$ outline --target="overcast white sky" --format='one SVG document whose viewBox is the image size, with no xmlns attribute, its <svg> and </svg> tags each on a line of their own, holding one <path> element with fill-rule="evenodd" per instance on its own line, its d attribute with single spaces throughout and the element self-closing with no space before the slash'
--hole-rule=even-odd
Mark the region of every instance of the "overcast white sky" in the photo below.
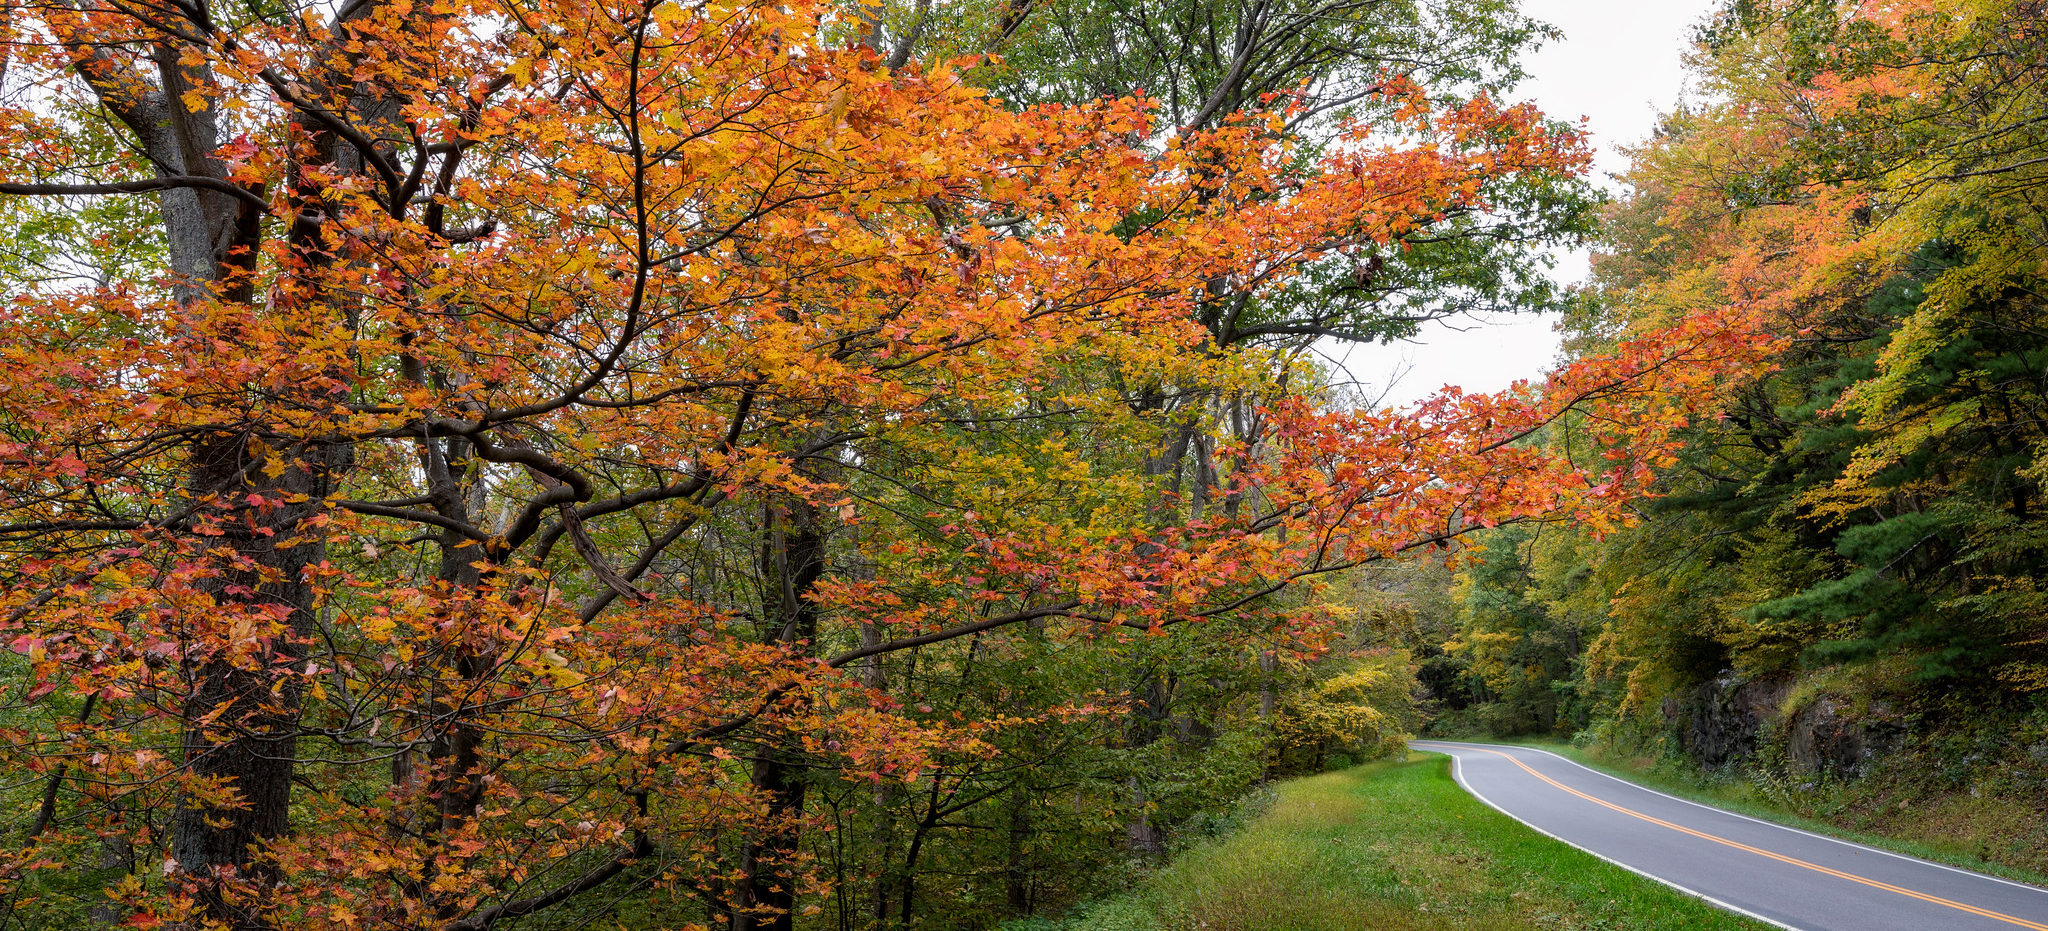
<svg viewBox="0 0 2048 931">
<path fill-rule="evenodd" d="M 1562 29 L 1566 35 L 1529 58 L 1525 66 L 1531 77 L 1517 94 L 1538 103 L 1550 116 L 1575 121 L 1583 116 L 1598 152 L 1595 171 L 1601 180 L 1628 165 L 1616 148 L 1638 142 L 1652 133 L 1658 113 L 1673 108 L 1686 86 L 1680 59 L 1692 27 L 1719 3 L 1714 0 L 1523 0 L 1523 10 Z M 1405 406 L 1448 384 L 1473 392 L 1499 390 L 1519 378 L 1537 378 L 1550 367 L 1559 345 L 1548 318 L 1510 317 L 1452 328 L 1433 325 L 1414 342 L 1353 348 L 1338 359 L 1371 397 L 1384 394 L 1385 403 Z M 1554 273 L 1563 281 L 1579 281 L 1586 275 L 1586 257 L 1580 254 L 1563 257 Z"/>
</svg>

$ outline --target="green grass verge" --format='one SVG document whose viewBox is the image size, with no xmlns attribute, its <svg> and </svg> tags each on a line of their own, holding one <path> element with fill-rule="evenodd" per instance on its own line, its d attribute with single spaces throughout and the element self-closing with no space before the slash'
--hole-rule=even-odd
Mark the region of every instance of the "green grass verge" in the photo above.
<svg viewBox="0 0 2048 931">
<path fill-rule="evenodd" d="M 1007 931 L 1517 931 L 1528 928 L 1549 931 L 1755 931 L 1766 926 L 1707 905 L 1538 834 L 1477 801 L 1453 782 L 1447 757 L 1412 753 L 1409 757 L 1280 784 L 1273 805 L 1238 832 L 1185 850 L 1127 894 L 1088 905 L 1064 922 L 1011 923 Z"/>
<path fill-rule="evenodd" d="M 1688 765 L 1587 748 L 1550 740 L 1495 740 L 1482 737 L 1481 742 L 1510 743 L 1549 750 L 1588 767 L 1680 797 L 1770 821 L 1936 862 L 2038 885 L 2048 885 L 2048 874 L 2028 867 L 2043 860 L 2036 837 L 2040 831 L 2039 817 L 2030 801 L 1958 795 L 1922 803 L 1916 808 L 1885 796 L 1880 786 L 1839 785 L 1783 798 L 1748 780 L 1703 772 Z"/>
</svg>

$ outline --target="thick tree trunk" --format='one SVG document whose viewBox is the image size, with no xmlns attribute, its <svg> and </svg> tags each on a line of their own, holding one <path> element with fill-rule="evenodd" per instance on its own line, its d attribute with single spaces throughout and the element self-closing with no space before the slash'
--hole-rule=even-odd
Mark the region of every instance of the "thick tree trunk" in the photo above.
<svg viewBox="0 0 2048 931">
<path fill-rule="evenodd" d="M 265 901 L 239 901 L 229 881 L 238 876 L 261 880 L 261 844 L 286 833 L 302 704 L 298 672 L 304 643 L 315 632 L 315 593 L 304 571 L 325 558 L 325 545 L 309 524 L 352 463 L 353 449 L 345 444 L 274 448 L 251 438 L 268 426 L 260 421 L 229 425 L 192 446 L 187 484 L 194 498 L 216 497 L 228 510 L 219 522 L 222 539 L 240 564 L 210 582 L 209 590 L 226 611 L 277 610 L 286 618 L 287 633 L 263 643 L 256 658 L 202 657 L 186 670 L 194 688 L 184 707 L 186 772 L 203 784 L 232 790 L 232 805 L 187 803 L 172 820 L 171 851 L 182 881 L 218 922 L 234 928 L 265 928 Z M 250 271 L 260 246 L 261 218 L 255 209 L 216 192 L 172 190 L 164 193 L 162 207 L 182 304 L 210 301 L 247 304 L 255 299 Z M 328 209 L 304 182 L 305 165 L 294 165 L 291 201 L 297 219 L 285 237 L 292 261 L 272 300 L 286 306 L 318 307 L 330 299 L 319 278 L 334 262 L 314 220 Z M 163 103 L 175 119 L 140 136 L 177 157 L 168 165 L 196 174 L 224 178 L 225 166 L 212 156 L 219 132 L 212 112 Z M 185 74 L 169 50 L 159 50 L 163 87 L 173 93 L 201 82 L 198 75 Z M 337 138 L 317 132 L 306 163 L 326 167 L 340 160 Z M 335 398 L 311 395 L 290 399 L 309 409 L 333 405 Z"/>
<path fill-rule="evenodd" d="M 284 503 L 273 508 L 254 508 L 221 519 L 222 540 L 243 565 L 214 580 L 211 586 L 224 611 L 277 610 L 287 616 L 286 633 L 263 644 L 254 657 L 213 656 L 197 660 L 186 672 L 195 685 L 183 708 L 185 771 L 208 791 L 221 789 L 233 800 L 226 804 L 187 804 L 178 810 L 172 823 L 171 855 L 183 880 L 215 919 L 236 928 L 264 927 L 263 902 L 239 901 L 230 880 L 261 873 L 260 846 L 286 832 L 300 711 L 300 689 L 292 670 L 300 660 L 303 640 L 314 632 L 313 595 L 303 571 L 325 551 L 316 540 L 302 537 L 302 525 L 328 495 L 339 455 L 337 450 L 316 450 L 299 457 L 286 454 L 287 467 L 274 478 L 248 460 L 257 455 L 241 437 L 216 437 L 195 446 L 191 470 L 192 494 L 238 502 L 252 494 Z"/>
<path fill-rule="evenodd" d="M 465 646 L 453 660 L 454 685 L 439 693 L 426 712 L 429 720 L 440 722 L 424 750 L 432 809 L 424 815 L 427 826 L 423 833 L 444 843 L 467 829 L 477 817 L 483 802 L 484 732 L 475 718 L 475 710 L 464 703 L 463 696 L 472 693 L 467 684 L 479 683 L 493 673 L 497 659 Z M 418 447 L 419 463 L 435 512 L 459 522 L 474 523 L 474 512 L 482 510 L 483 485 L 471 474 L 473 446 L 461 438 L 423 441 Z M 462 534 L 447 529 L 440 534 L 437 579 L 446 585 L 451 598 L 479 589 L 486 575 L 478 549 Z M 439 920 L 454 920 L 472 905 L 455 896 L 434 894 L 430 875 L 416 888 Z M 409 764 L 402 775 L 412 778 Z"/>
<path fill-rule="evenodd" d="M 1158 669 L 1148 663 L 1130 690 L 1131 707 L 1125 723 L 1125 747 L 1131 750 L 1143 749 L 1158 741 L 1166 733 L 1170 706 L 1170 684 L 1162 678 Z M 1166 836 L 1151 814 L 1152 799 L 1143 779 L 1134 773 L 1126 778 L 1127 804 L 1132 815 L 1126 825 L 1127 845 L 1133 852 L 1150 857 L 1164 856 Z M 1171 415 L 1175 426 L 1171 435 L 1156 454 L 1148 456 L 1144 466 L 1147 475 L 1167 477 L 1169 488 L 1176 493 L 1180 491 L 1183 474 L 1182 468 L 1198 434 L 1197 424 L 1190 410 L 1180 410 Z M 1149 543 L 1139 545 L 1139 556 L 1149 556 L 1154 548 Z"/>
<path fill-rule="evenodd" d="M 203 655 L 189 660 L 184 674 L 194 687 L 182 707 L 184 771 L 206 792 L 223 791 L 232 802 L 207 805 L 194 798 L 181 806 L 171 822 L 170 852 L 178 880 L 203 904 L 209 917 L 232 928 L 264 928 L 264 901 L 249 901 L 232 890 L 235 877 L 260 878 L 260 846 L 287 831 L 301 694 L 291 672 L 313 627 L 313 594 L 303 572 L 325 552 L 316 539 L 301 537 L 303 522 L 321 507 L 345 452 L 335 449 L 261 449 L 252 447 L 248 424 L 225 424 L 222 432 L 199 440 L 191 449 L 187 489 L 196 498 L 216 498 L 222 505 L 220 542 L 238 563 L 206 585 L 225 615 L 254 610 L 281 610 L 288 632 L 260 645 L 254 656 Z M 253 295 L 246 269 L 260 245 L 261 226 L 255 211 L 218 192 L 171 188 L 159 201 L 179 304 L 190 306 L 213 300 L 247 302 Z M 156 51 L 161 91 L 112 99 L 163 173 L 225 177 L 225 166 L 211 155 L 219 140 L 217 121 L 211 109 L 189 110 L 180 98 L 208 75 L 188 72 L 169 44 Z M 270 455 L 283 460 L 281 473 L 263 461 Z M 245 506 L 250 495 L 261 495 L 264 506 Z"/>
</svg>

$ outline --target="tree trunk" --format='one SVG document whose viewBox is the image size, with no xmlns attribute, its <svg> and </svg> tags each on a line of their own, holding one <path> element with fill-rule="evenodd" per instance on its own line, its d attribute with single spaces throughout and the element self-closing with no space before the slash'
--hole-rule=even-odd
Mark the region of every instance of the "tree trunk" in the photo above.
<svg viewBox="0 0 2048 931">
<path fill-rule="evenodd" d="M 792 930 L 797 878 L 792 870 L 802 839 L 801 823 L 807 788 L 794 755 L 771 746 L 755 760 L 752 784 L 767 802 L 768 825 L 742 844 L 739 863 L 742 876 L 733 915 L 733 931 L 788 931 Z M 822 512 L 810 502 L 799 500 L 768 508 L 765 523 L 762 575 L 767 587 L 768 640 L 783 643 L 815 643 L 820 617 L 811 596 L 825 569 L 825 538 Z"/>
<path fill-rule="evenodd" d="M 1009 808 L 1007 840 L 1005 848 L 1005 897 L 1009 915 L 1017 918 L 1030 917 L 1033 913 L 1030 853 L 1028 849 L 1035 831 L 1031 815 L 1031 794 L 1028 784 L 1021 781 L 1013 791 Z"/>
<path fill-rule="evenodd" d="M 892 912 L 892 892 L 896 888 L 897 876 L 894 845 L 896 825 L 894 809 L 902 794 L 900 786 L 890 781 L 885 781 L 873 788 L 872 797 L 875 821 L 871 833 L 870 845 L 875 854 L 872 863 L 872 887 L 868 915 L 875 927 L 884 927 Z M 890 687 L 883 656 L 877 655 L 870 659 L 863 672 L 864 684 L 873 691 L 886 693 Z M 882 629 L 873 624 L 862 624 L 862 648 L 874 648 L 884 641 Z"/>
<path fill-rule="evenodd" d="M 1135 751 L 1149 746 L 1164 736 L 1170 712 L 1170 676 L 1162 676 L 1156 668 L 1148 666 L 1132 691 L 1134 702 L 1126 724 L 1126 746 Z M 1164 828 L 1152 818 L 1152 800 L 1143 781 L 1135 773 L 1126 782 L 1132 814 L 1126 830 L 1128 847 L 1134 852 L 1149 857 L 1162 857 L 1166 849 Z"/>
<path fill-rule="evenodd" d="M 219 655 L 198 660 L 185 672 L 196 685 L 183 706 L 185 772 L 210 791 L 216 787 L 232 796 L 232 804 L 211 805 L 192 802 L 180 807 L 172 823 L 171 854 L 180 876 L 213 917 L 234 928 L 263 928 L 263 902 L 239 901 L 228 880 L 260 873 L 260 845 L 286 832 L 300 711 L 300 687 L 293 670 L 301 659 L 302 641 L 313 633 L 313 592 L 303 577 L 306 567 L 325 553 L 317 541 L 298 538 L 300 524 L 317 511 L 331 486 L 337 450 L 316 450 L 305 461 L 289 462 L 281 475 L 267 479 L 249 460 L 255 453 L 241 437 L 218 437 L 201 442 L 194 450 L 191 480 L 195 496 L 216 495 L 232 503 L 257 493 L 267 500 L 298 501 L 221 520 L 222 539 L 242 564 L 212 582 L 215 597 L 225 610 L 274 609 L 287 615 L 287 633 L 268 642 L 255 656 L 239 660 Z"/>
<path fill-rule="evenodd" d="M 916 866 L 921 854 L 925 839 L 943 816 L 940 781 L 935 778 L 932 783 L 925 813 L 913 827 L 906 851 L 899 878 L 899 913 L 900 927 L 906 931 L 913 926 L 916 888 Z"/>
<path fill-rule="evenodd" d="M 300 700 L 295 671 L 303 636 L 312 630 L 313 596 L 303 571 L 324 556 L 318 539 L 301 536 L 305 519 L 318 512 L 349 455 L 345 447 L 298 449 L 255 448 L 261 423 L 221 423 L 191 446 L 186 488 L 196 500 L 214 499 L 221 538 L 206 547 L 235 560 L 204 587 L 222 609 L 210 620 L 227 626 L 226 642 L 251 650 L 238 660 L 224 651 L 197 650 L 188 655 L 180 672 L 192 689 L 181 705 L 183 773 L 194 789 L 170 820 L 169 851 L 175 867 L 172 881 L 189 889 L 214 923 L 235 928 L 262 927 L 262 900 L 235 893 L 229 879 L 259 879 L 261 844 L 286 832 Z M 213 83 L 209 68 L 188 61 L 182 35 L 166 27 L 143 68 L 103 51 L 82 55 L 77 72 L 162 177 L 228 178 L 228 165 L 213 154 L 223 141 L 218 111 L 193 91 Z M 261 210 L 224 191 L 175 186 L 159 193 L 159 207 L 175 303 L 199 315 L 210 303 L 249 304 L 254 300 L 252 267 L 261 253 Z M 288 632 L 256 644 L 238 643 L 260 621 L 264 627 L 280 618 Z M 174 339 L 220 339 L 188 319 L 172 323 Z M 293 253 L 320 262 L 319 244 L 296 225 Z M 315 146 L 323 160 L 332 158 L 332 139 Z M 252 494 L 268 503 L 247 507 Z M 282 459 L 281 472 L 266 460 Z"/>
<path fill-rule="evenodd" d="M 731 927 L 736 931 L 792 931 L 797 878 L 790 867 L 803 837 L 797 821 L 802 815 L 808 790 L 799 769 L 772 751 L 755 762 L 752 785 L 767 798 L 770 826 L 743 845 L 740 857 L 744 885 Z"/>
</svg>

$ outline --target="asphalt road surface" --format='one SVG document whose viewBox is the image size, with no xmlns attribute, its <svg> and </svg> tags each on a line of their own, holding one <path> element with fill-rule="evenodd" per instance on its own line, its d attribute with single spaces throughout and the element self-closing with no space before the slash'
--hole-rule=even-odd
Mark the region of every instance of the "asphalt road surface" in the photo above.
<svg viewBox="0 0 2048 931">
<path fill-rule="evenodd" d="M 1414 741 L 1411 747 L 1452 756 L 1456 780 L 1483 802 L 1552 837 L 1719 906 L 1793 931 L 2048 931 L 2048 890 L 1974 873 L 1770 823 L 1669 796 L 1587 768 L 1541 749 L 1458 742 Z"/>
</svg>

